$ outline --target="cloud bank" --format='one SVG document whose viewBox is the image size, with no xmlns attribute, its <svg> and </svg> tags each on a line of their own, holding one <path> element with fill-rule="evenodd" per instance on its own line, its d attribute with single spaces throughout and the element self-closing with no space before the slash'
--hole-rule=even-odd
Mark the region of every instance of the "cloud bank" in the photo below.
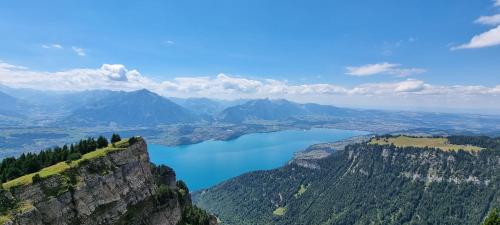
<svg viewBox="0 0 500 225">
<path fill-rule="evenodd" d="M 433 85 L 417 79 L 404 79 L 399 81 L 361 84 L 350 87 L 328 83 L 304 84 L 294 84 L 284 81 L 272 79 L 253 79 L 223 74 L 212 76 L 177 77 L 169 80 L 157 81 L 144 76 L 138 70 L 130 70 L 120 64 L 105 64 L 98 68 L 90 69 L 86 68 L 69 70 L 57 72 L 43 72 L 31 70 L 25 67 L 10 64 L 0 61 L 0 84 L 17 88 L 29 88 L 42 90 L 65 91 L 77 91 L 103 89 L 131 91 L 146 88 L 163 96 L 180 97 L 204 97 L 226 99 L 251 98 L 285 98 L 296 101 L 351 106 L 380 107 L 402 107 L 406 106 L 427 107 L 469 107 L 473 108 L 490 107 L 497 107 L 500 111 L 500 85 L 490 87 L 457 85 L 448 86 L 438 85 Z"/>
<path fill-rule="evenodd" d="M 394 64 L 385 62 L 383 63 L 373 64 L 369 64 L 357 67 L 353 66 L 346 67 L 346 74 L 354 76 L 367 76 L 379 74 L 386 74 L 395 75 L 400 77 L 404 77 L 412 75 L 426 72 L 426 69 L 416 68 L 401 68 L 399 64 Z"/>
</svg>

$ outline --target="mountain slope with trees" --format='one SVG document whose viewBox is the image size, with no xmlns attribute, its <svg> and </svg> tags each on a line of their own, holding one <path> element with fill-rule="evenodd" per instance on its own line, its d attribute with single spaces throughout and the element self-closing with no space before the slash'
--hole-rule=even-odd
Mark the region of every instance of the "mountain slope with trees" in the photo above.
<svg viewBox="0 0 500 225">
<path fill-rule="evenodd" d="M 281 168 L 269 171 L 257 171 L 240 176 L 197 194 L 195 204 L 219 216 L 223 224 L 299 224 L 303 225 L 334 224 L 480 224 L 493 208 L 500 208 L 500 152 L 497 145 L 478 152 L 454 151 L 447 152 L 435 149 L 410 147 L 400 148 L 390 145 L 383 146 L 365 143 L 349 145 L 344 150 L 334 152 L 331 156 L 315 161 L 318 167 L 312 168 L 305 168 L 293 162 Z M 467 144 L 480 142 L 474 138 L 468 139 L 464 136 L 453 139 L 454 143 Z M 489 139 L 486 143 L 498 142 L 498 139 Z"/>
</svg>

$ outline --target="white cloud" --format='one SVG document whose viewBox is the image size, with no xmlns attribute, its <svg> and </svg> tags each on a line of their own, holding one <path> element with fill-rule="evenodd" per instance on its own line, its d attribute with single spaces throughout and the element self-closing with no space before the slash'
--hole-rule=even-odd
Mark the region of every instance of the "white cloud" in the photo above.
<svg viewBox="0 0 500 225">
<path fill-rule="evenodd" d="M 262 84 L 263 83 L 259 81 L 242 78 L 233 78 L 228 76 L 224 74 L 218 74 L 215 81 L 220 84 L 223 89 L 247 93 L 251 93 L 257 91 L 260 86 L 261 88 Z"/>
<path fill-rule="evenodd" d="M 63 49 L 63 46 L 59 44 L 54 44 L 46 45 L 48 44 L 44 44 L 40 47 L 48 49 Z"/>
<path fill-rule="evenodd" d="M 361 66 L 355 67 L 352 66 L 346 67 L 347 73 L 345 74 L 356 76 L 367 76 L 379 74 L 386 74 L 395 75 L 400 77 L 404 77 L 409 76 L 414 74 L 418 74 L 426 72 L 426 69 L 416 68 L 401 68 L 399 64 L 393 64 L 385 62 L 383 63 L 373 64 L 369 64 Z"/>
<path fill-rule="evenodd" d="M 73 46 L 72 48 L 75 53 L 80 56 L 86 56 L 86 54 L 85 49 L 78 47 Z"/>
<path fill-rule="evenodd" d="M 487 25 L 499 25 L 500 23 L 500 14 L 495 14 L 497 15 L 489 16 L 482 16 L 475 21 L 477 23 Z"/>
<path fill-rule="evenodd" d="M 426 84 L 422 81 L 413 79 L 408 79 L 403 81 L 397 82 L 381 83 L 363 84 L 356 87 L 348 91 L 349 94 L 356 95 L 367 95 L 371 96 L 375 95 L 379 96 L 396 95 L 400 95 L 423 92 L 425 89 L 429 89 L 433 88 L 430 85 Z"/>
<path fill-rule="evenodd" d="M 394 89 L 395 92 L 418 92 L 423 90 L 426 88 L 426 84 L 422 81 L 418 80 L 408 79 L 408 80 L 397 83 L 396 87 Z"/>
<path fill-rule="evenodd" d="M 101 67 L 102 72 L 108 76 L 108 79 L 116 81 L 126 81 L 128 80 L 127 75 L 128 71 L 125 67 L 125 66 L 118 64 L 103 64 Z"/>
<path fill-rule="evenodd" d="M 167 40 L 163 42 L 164 45 L 169 46 L 176 44 L 175 43 L 175 42 L 171 40 Z"/>
<path fill-rule="evenodd" d="M 357 67 L 353 67 L 353 66 L 346 67 L 347 71 L 347 74 L 355 76 L 366 76 L 378 74 L 386 72 L 400 65 L 395 64 L 392 64 L 385 62 L 384 63 L 374 64 L 370 64 Z"/>
<path fill-rule="evenodd" d="M 494 87 L 453 85 L 447 86 L 429 84 L 421 80 L 409 79 L 392 82 L 368 83 L 351 86 L 344 86 L 328 83 L 306 84 L 291 84 L 286 81 L 270 79 L 252 79 L 221 74 L 214 76 L 186 76 L 160 81 L 156 81 L 144 76 L 138 70 L 130 70 L 120 64 L 104 64 L 100 68 L 88 69 L 75 69 L 57 72 L 42 72 L 31 70 L 25 67 L 13 65 L 0 61 L 0 84 L 20 88 L 30 88 L 44 90 L 76 91 L 102 89 L 130 91 L 145 88 L 165 96 L 180 97 L 203 97 L 229 99 L 248 98 L 285 98 L 296 101 L 341 105 L 361 104 L 366 107 L 371 106 L 375 107 L 386 106 L 397 107 L 410 104 L 425 107 L 434 106 L 438 107 L 449 106 L 478 108 L 485 107 L 496 107 L 500 111 L 500 106 L 496 103 L 500 101 L 500 85 L 496 83 Z"/>
<path fill-rule="evenodd" d="M 465 49 L 469 49 L 480 48 L 489 47 L 493 46 L 500 45 L 500 24 L 499 26 L 481 34 L 474 36 L 468 43 L 454 47 L 453 46 L 452 50 Z"/>
<path fill-rule="evenodd" d="M 468 49 L 482 48 L 495 46 L 500 45 L 500 13 L 492 16 L 482 16 L 475 21 L 477 23 L 487 25 L 494 25 L 492 26 L 499 25 L 495 28 L 493 28 L 483 33 L 476 35 L 467 43 L 457 46 L 452 47 L 451 50 Z M 495 0 L 494 6 L 500 6 L 500 0 Z"/>
</svg>

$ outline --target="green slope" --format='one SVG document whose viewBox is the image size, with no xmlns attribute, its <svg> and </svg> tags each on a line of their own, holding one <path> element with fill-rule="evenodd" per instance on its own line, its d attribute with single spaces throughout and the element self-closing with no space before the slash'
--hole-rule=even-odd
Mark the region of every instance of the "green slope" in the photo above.
<svg viewBox="0 0 500 225">
<path fill-rule="evenodd" d="M 196 200 L 197 205 L 219 216 L 224 224 L 299 224 L 303 225 L 336 224 L 480 224 L 492 208 L 500 206 L 500 151 L 487 149 L 477 152 L 455 151 L 448 152 L 427 148 L 384 146 L 364 143 L 347 146 L 346 150 L 333 153 L 330 157 L 318 161 L 319 169 L 311 169 L 303 168 L 293 163 L 275 170 L 254 172 L 237 177 L 197 195 Z"/>
</svg>

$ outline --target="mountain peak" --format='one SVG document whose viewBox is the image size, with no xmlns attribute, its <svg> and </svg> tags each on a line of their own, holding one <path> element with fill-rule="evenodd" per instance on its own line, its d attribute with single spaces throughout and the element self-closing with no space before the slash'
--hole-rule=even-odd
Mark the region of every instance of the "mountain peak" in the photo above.
<svg viewBox="0 0 500 225">
<path fill-rule="evenodd" d="M 277 105 L 290 104 L 296 104 L 292 102 L 285 99 L 276 99 L 268 98 L 264 98 L 262 99 L 256 99 L 248 101 L 246 104 L 251 104 L 249 105 L 256 104 L 273 104 Z"/>
<path fill-rule="evenodd" d="M 158 94 L 147 89 L 143 88 L 144 89 L 141 89 L 129 92 L 129 94 L 134 94 L 146 96 L 156 96 L 160 97 L 160 95 L 158 95 Z"/>
<path fill-rule="evenodd" d="M 117 92 L 111 95 L 105 97 L 85 106 L 76 109 L 68 119 L 73 122 L 80 122 L 86 124 L 103 124 L 116 123 L 122 125 L 154 125 L 189 122 L 198 120 L 199 118 L 183 107 L 157 94 L 146 89 L 142 89 L 137 91 L 127 92 Z"/>
</svg>

